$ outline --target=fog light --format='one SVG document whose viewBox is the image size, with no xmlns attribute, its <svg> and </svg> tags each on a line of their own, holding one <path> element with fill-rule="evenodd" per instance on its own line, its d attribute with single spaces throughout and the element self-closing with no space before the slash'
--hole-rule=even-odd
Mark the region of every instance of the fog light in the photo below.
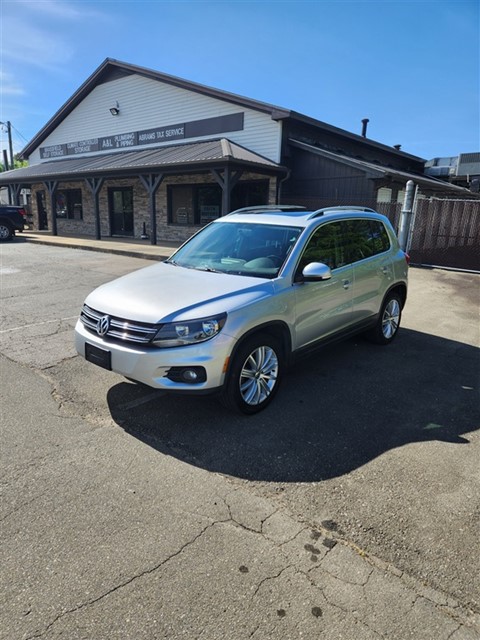
<svg viewBox="0 0 480 640">
<path fill-rule="evenodd" d="M 206 382 L 207 378 L 205 367 L 193 366 L 187 367 L 171 367 L 166 374 L 166 377 L 175 382 L 179 383 L 198 384 Z"/>
</svg>

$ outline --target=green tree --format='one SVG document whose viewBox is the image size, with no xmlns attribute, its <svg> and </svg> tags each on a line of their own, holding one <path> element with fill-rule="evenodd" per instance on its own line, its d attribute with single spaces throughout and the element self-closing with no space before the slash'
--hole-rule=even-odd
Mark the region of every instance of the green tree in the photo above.
<svg viewBox="0 0 480 640">
<path fill-rule="evenodd" d="M 17 154 L 15 155 L 14 156 L 14 169 L 16 169 L 29 166 L 28 165 L 28 161 L 20 159 L 19 155 Z M 4 172 L 6 170 L 3 162 L 0 162 L 0 172 Z"/>
</svg>

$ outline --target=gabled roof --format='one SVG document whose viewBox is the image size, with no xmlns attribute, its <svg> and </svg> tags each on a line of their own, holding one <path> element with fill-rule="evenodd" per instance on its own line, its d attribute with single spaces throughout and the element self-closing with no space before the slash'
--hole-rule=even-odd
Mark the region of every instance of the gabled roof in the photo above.
<svg viewBox="0 0 480 640">
<path fill-rule="evenodd" d="M 289 119 L 316 127 L 327 132 L 379 149 L 404 158 L 409 157 L 421 162 L 425 160 L 384 144 L 347 131 L 297 112 L 281 107 L 217 89 L 147 68 L 123 62 L 108 57 L 56 113 L 25 147 L 19 156 L 26 159 L 56 128 L 97 85 L 130 75 L 136 74 L 184 89 L 205 95 L 246 108 L 269 114 L 273 120 L 280 120 Z"/>
<path fill-rule="evenodd" d="M 138 151 L 118 152 L 100 155 L 64 158 L 36 164 L 6 172 L 0 173 L 0 184 L 24 184 L 51 179 L 61 179 L 91 177 L 98 175 L 122 176 L 156 171 L 163 172 L 204 168 L 205 169 L 233 164 L 238 167 L 245 167 L 268 173 L 286 173 L 287 169 L 233 142 L 224 138 L 222 139 L 191 143 L 186 143 Z"/>
<path fill-rule="evenodd" d="M 272 119 L 280 119 L 289 116 L 289 111 L 276 106 L 237 95 L 146 68 L 112 59 L 108 57 L 96 70 L 79 88 L 72 96 L 54 115 L 27 145 L 19 155 L 26 159 L 56 128 L 82 101 L 96 86 L 129 75 L 136 74 L 184 89 L 225 101 L 247 108 L 263 112 L 271 115 Z"/>
</svg>

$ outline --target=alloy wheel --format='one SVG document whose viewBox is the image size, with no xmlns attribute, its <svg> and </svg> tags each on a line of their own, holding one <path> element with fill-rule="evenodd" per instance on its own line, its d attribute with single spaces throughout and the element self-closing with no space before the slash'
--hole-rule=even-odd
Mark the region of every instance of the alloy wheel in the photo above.
<svg viewBox="0 0 480 640">
<path fill-rule="evenodd" d="M 274 350 L 268 346 L 260 346 L 250 353 L 245 361 L 241 371 L 239 380 L 241 397 L 249 405 L 257 405 L 265 401 L 271 394 L 277 382 L 279 367 L 278 359 Z"/>
<path fill-rule="evenodd" d="M 382 332 L 385 339 L 391 339 L 395 334 L 398 328 L 400 320 L 400 304 L 396 298 L 392 298 L 388 303 L 385 308 L 382 320 Z"/>
</svg>

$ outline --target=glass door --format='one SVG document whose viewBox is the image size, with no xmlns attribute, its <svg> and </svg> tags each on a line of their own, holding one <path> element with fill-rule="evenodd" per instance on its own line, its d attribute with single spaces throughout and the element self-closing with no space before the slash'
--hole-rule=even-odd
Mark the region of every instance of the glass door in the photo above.
<svg viewBox="0 0 480 640">
<path fill-rule="evenodd" d="M 134 236 L 133 189 L 130 187 L 123 187 L 121 188 L 113 188 L 109 189 L 109 205 L 111 228 L 111 235 L 128 236 Z"/>
</svg>

